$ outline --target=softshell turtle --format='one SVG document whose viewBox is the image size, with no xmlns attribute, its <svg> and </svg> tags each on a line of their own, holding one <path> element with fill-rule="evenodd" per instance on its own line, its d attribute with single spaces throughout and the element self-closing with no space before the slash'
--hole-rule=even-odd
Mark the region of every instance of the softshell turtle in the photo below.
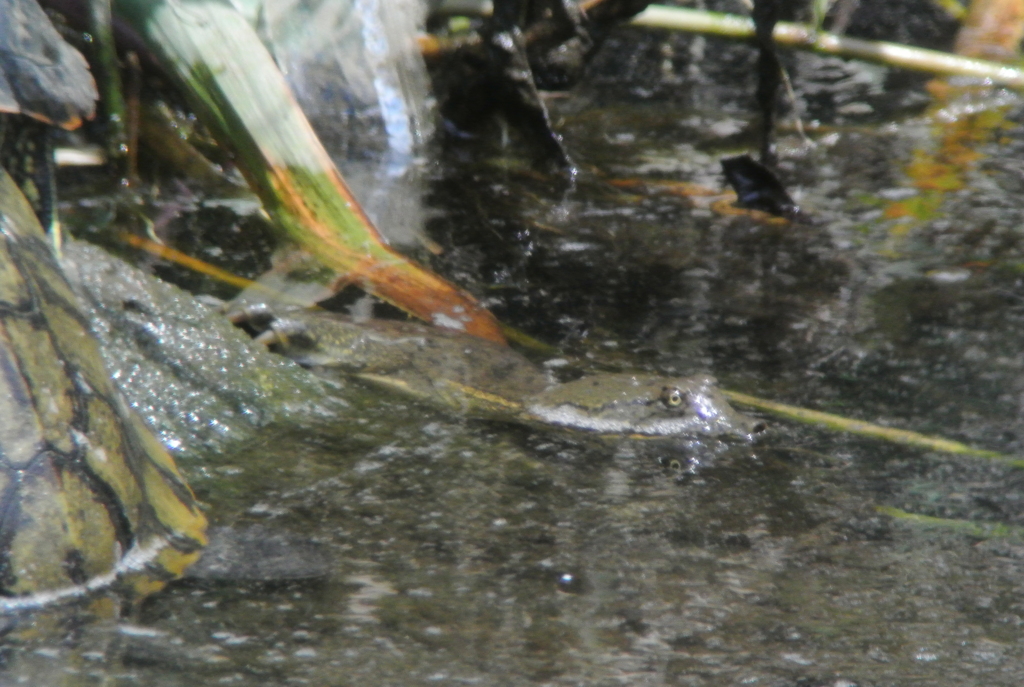
<svg viewBox="0 0 1024 687">
<path fill-rule="evenodd" d="M 553 426 L 597 434 L 646 437 L 670 436 L 751 438 L 765 430 L 765 423 L 733 410 L 710 376 L 668 377 L 642 373 L 598 374 L 560 385 L 553 382 L 529 360 L 507 347 L 457 332 L 410 322 L 373 320 L 361 322 L 323 311 L 298 311 L 277 319 L 268 308 L 257 306 L 238 309 L 231 317 L 265 330 L 257 339 L 303 365 L 323 372 L 342 374 L 465 414 L 537 425 Z"/>
</svg>

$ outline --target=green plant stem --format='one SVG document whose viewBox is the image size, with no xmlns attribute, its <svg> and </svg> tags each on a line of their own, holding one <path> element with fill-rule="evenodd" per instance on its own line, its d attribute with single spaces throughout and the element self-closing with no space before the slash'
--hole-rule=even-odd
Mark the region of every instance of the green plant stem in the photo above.
<svg viewBox="0 0 1024 687">
<path fill-rule="evenodd" d="M 882 426 L 841 416 L 784 404 L 733 391 L 723 390 L 727 398 L 733 402 L 763 410 L 789 420 L 821 426 L 826 428 L 885 440 L 894 443 L 913 446 L 924 449 L 969 456 L 1002 462 L 1010 466 L 1020 468 L 1024 467 L 1024 461 L 994 451 L 978 449 L 959 442 L 909 431 Z"/>
<path fill-rule="evenodd" d="M 891 506 L 876 506 L 875 511 L 899 520 L 922 526 L 938 528 L 956 531 L 983 539 L 1002 537 L 1024 538 L 1024 528 L 998 523 L 975 522 L 963 520 L 943 518 L 912 513 Z"/>
<path fill-rule="evenodd" d="M 1016 88 L 1024 88 L 1024 71 L 1011 66 L 988 61 L 962 57 L 948 53 L 892 43 L 852 38 L 815 30 L 807 25 L 780 21 L 773 32 L 777 45 L 809 50 L 820 53 L 875 62 L 889 66 L 950 76 L 965 76 L 990 80 L 994 83 Z M 754 39 L 754 21 L 743 16 L 656 5 L 652 5 L 631 20 L 632 25 L 645 27 L 677 30 L 740 39 Z"/>
<path fill-rule="evenodd" d="M 126 109 L 119 69 L 112 27 L 111 0 L 89 0 L 89 29 L 93 39 L 92 46 L 95 74 L 102 97 L 102 106 L 108 128 L 108 153 L 112 159 L 124 160 L 127 152 Z"/>
</svg>

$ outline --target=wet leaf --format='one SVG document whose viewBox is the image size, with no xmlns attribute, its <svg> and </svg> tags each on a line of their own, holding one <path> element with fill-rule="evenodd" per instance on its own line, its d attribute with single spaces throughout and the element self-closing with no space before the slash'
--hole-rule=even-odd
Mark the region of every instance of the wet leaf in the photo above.
<svg viewBox="0 0 1024 687">
<path fill-rule="evenodd" d="M 236 152 L 238 167 L 261 199 L 266 210 L 289 237 L 343 277 L 336 283 L 339 287 L 352 283 L 424 320 L 497 341 L 504 341 L 494 317 L 469 295 L 386 245 L 347 187 L 295 101 L 271 57 L 243 17 L 221 2 L 201 2 L 120 0 L 115 8 L 135 27 L 182 84 L 195 110 L 221 143 Z"/>
<path fill-rule="evenodd" d="M 35 0 L 0 0 L 0 81 L 0 112 L 21 113 L 41 121 L 68 129 L 74 129 L 81 125 L 83 119 L 91 119 L 95 112 L 96 86 L 84 57 L 76 50 L 64 41 Z"/>
</svg>

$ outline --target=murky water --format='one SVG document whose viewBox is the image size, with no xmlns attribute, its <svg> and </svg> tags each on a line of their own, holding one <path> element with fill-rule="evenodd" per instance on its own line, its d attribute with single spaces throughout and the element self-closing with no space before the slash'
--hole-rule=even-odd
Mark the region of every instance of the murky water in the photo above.
<svg viewBox="0 0 1024 687">
<path fill-rule="evenodd" d="M 773 421 L 774 433 L 757 445 L 714 446 L 693 442 L 586 441 L 572 435 L 452 417 L 349 384 L 337 392 L 348 408 L 324 421 L 299 411 L 294 425 L 281 418 L 211 454 L 183 454 L 182 464 L 215 523 L 302 540 L 291 571 L 275 579 L 188 580 L 150 599 L 119 623 L 78 624 L 6 645 L 0 684 L 209 685 L 218 684 L 551 685 L 1018 685 L 1024 682 L 1024 541 L 1010 537 L 981 540 L 948 528 L 926 527 L 878 515 L 875 506 L 980 523 L 1024 524 L 1021 473 L 991 462 L 927 452 Z M 796 59 L 794 79 L 817 126 L 811 147 L 784 135 L 782 175 L 816 223 L 784 226 L 717 211 L 653 183 L 678 179 L 720 188 L 717 159 L 751 148 L 742 53 L 673 39 L 657 53 L 664 84 L 675 77 L 678 91 L 642 101 L 608 71 L 553 108 L 582 171 L 575 186 L 536 173 L 513 153 L 465 143 L 447 150 L 432 185 L 430 236 L 444 248 L 434 265 L 479 295 L 502 319 L 558 347 L 574 370 L 711 371 L 728 388 L 889 425 L 937 434 L 1018 456 L 1022 449 L 1024 290 L 1021 201 L 1024 103 L 1007 93 L 955 99 L 930 111 L 923 81 L 807 56 Z M 728 68 L 737 77 L 712 90 L 707 73 Z"/>
</svg>

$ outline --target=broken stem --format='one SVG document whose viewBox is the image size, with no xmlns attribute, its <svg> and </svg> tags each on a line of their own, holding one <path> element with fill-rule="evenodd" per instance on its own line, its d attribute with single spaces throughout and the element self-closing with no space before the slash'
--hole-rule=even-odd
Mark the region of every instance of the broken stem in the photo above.
<svg viewBox="0 0 1024 687">
<path fill-rule="evenodd" d="M 1016 88 L 1024 87 L 1024 70 L 989 61 L 962 57 L 948 53 L 892 43 L 853 38 L 815 30 L 809 25 L 786 22 L 777 22 L 773 35 L 777 45 L 809 50 L 820 53 L 875 62 L 889 66 L 950 76 L 965 76 L 990 80 L 994 83 Z M 656 5 L 652 5 L 631 20 L 634 26 L 668 29 L 740 39 L 754 39 L 755 33 L 753 20 L 743 16 Z"/>
</svg>

